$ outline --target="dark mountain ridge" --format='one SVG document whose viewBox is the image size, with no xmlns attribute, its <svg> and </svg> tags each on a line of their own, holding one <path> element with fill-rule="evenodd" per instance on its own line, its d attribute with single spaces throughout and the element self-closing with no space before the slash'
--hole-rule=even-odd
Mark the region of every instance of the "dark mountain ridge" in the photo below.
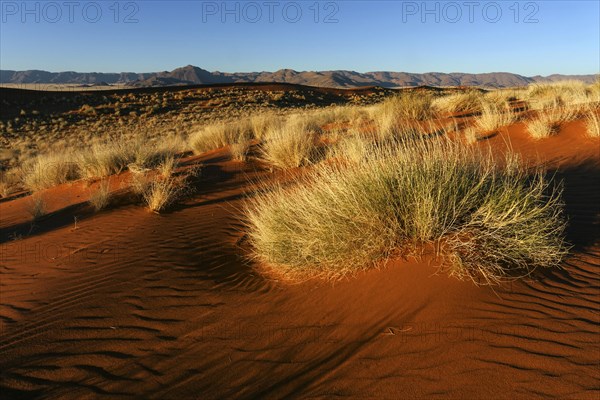
<svg viewBox="0 0 600 400">
<path fill-rule="evenodd" d="M 442 73 L 438 72 L 416 73 L 385 71 L 378 71 L 362 73 L 344 70 L 324 71 L 299 71 L 284 69 L 272 72 L 224 73 L 219 71 L 211 72 L 195 66 L 189 65 L 169 71 L 146 73 L 134 73 L 130 72 L 116 73 L 80 73 L 72 71 L 60 72 L 51 72 L 39 70 L 16 71 L 8 70 L 0 70 L 0 83 L 21 84 L 84 84 L 91 85 L 103 82 L 110 84 L 121 84 L 139 87 L 148 87 L 199 84 L 213 84 L 251 82 L 268 82 L 287 83 L 336 88 L 348 88 L 365 86 L 400 87 L 425 85 L 432 86 L 476 86 L 496 88 L 522 86 L 537 82 L 549 82 L 570 79 L 580 80 L 591 84 L 598 75 L 565 75 L 555 74 L 548 76 L 538 76 L 528 77 L 513 73 L 499 72 L 474 74 L 464 73 Z"/>
</svg>

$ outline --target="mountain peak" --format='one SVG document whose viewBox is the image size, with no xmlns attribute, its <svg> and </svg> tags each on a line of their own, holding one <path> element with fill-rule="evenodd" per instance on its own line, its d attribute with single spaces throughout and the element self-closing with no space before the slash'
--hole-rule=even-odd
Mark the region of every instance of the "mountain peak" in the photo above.
<svg viewBox="0 0 600 400">
<path fill-rule="evenodd" d="M 291 69 L 283 69 L 273 72 L 228 73 L 212 72 L 190 64 L 170 71 L 151 73 L 102 73 L 52 72 L 37 70 L 20 71 L 0 70 L 0 83 L 14 83 L 94 84 L 100 82 L 129 84 L 135 86 L 159 86 L 248 82 L 271 82 L 300 84 L 312 86 L 347 88 L 366 86 L 399 87 L 424 85 L 433 86 L 476 86 L 497 88 L 523 86 L 533 82 L 547 82 L 568 79 L 575 79 L 590 83 L 595 81 L 597 75 L 562 75 L 556 74 L 545 77 L 541 76 L 526 77 L 518 74 L 503 72 L 479 73 L 449 73 L 431 72 L 422 74 L 402 72 L 380 71 L 362 73 L 344 70 L 322 71 L 298 71 Z"/>
</svg>

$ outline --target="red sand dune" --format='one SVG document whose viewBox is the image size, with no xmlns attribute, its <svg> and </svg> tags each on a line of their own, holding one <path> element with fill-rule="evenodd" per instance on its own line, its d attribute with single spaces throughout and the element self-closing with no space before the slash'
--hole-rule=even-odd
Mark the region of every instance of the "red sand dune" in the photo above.
<svg viewBox="0 0 600 400">
<path fill-rule="evenodd" d="M 169 399 L 202 398 L 423 398 L 495 398 L 512 399 L 541 397 L 599 399 L 600 247 L 598 225 L 600 197 L 600 162 L 598 141 L 583 137 L 580 122 L 567 125 L 558 136 L 533 143 L 519 124 L 483 143 L 501 149 L 508 136 L 515 150 L 558 168 L 557 177 L 565 180 L 565 203 L 571 221 L 568 234 L 575 247 L 561 270 L 541 271 L 533 277 L 497 287 L 480 287 L 450 278 L 426 261 L 393 260 L 386 266 L 337 283 L 314 281 L 291 285 L 264 278 L 245 257 L 246 248 L 239 208 L 250 180 L 270 173 L 228 160 L 225 149 L 202 158 L 205 167 L 199 192 L 167 214 L 155 215 L 138 206 L 122 206 L 95 214 L 84 206 L 86 188 L 73 184 L 49 190 L 46 194 L 56 212 L 19 240 L 8 239 L 12 232 L 23 232 L 29 226 L 24 206 L 27 196 L 0 203 L 2 238 L 0 370 L 2 397 L 91 398 L 135 397 Z M 73 217 L 80 216 L 75 230 Z"/>
</svg>

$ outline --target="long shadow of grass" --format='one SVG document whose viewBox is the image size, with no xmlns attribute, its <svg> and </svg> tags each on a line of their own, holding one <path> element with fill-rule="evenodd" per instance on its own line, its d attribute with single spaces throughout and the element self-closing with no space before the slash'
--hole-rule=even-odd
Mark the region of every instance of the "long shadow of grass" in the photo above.
<svg viewBox="0 0 600 400">
<path fill-rule="evenodd" d="M 45 215 L 35 220 L 30 221 L 17 224 L 0 229 L 0 243 L 4 243 L 17 238 L 26 236 L 28 237 L 43 234 L 62 227 L 70 225 L 74 225 L 74 221 L 83 219 L 93 215 L 93 208 L 86 202 L 80 202 Z"/>
<path fill-rule="evenodd" d="M 535 277 L 563 284 L 574 285 L 579 278 L 573 275 L 574 271 L 579 269 L 578 264 L 591 254 L 589 250 L 600 241 L 600 165 L 596 161 L 588 160 L 578 164 L 549 170 L 548 176 L 558 182 L 563 182 L 563 197 L 565 215 L 568 220 L 565 236 L 566 241 L 573 246 L 569 257 L 564 261 L 562 269 L 538 269 L 535 273 Z"/>
<path fill-rule="evenodd" d="M 560 181 L 564 184 L 563 197 L 565 208 L 565 213 L 568 219 L 566 234 L 567 241 L 574 246 L 572 251 L 581 251 L 598 242 L 600 238 L 600 166 L 597 161 L 588 160 L 576 165 L 568 166 L 548 171 L 549 176 L 553 177 L 556 181 Z"/>
</svg>

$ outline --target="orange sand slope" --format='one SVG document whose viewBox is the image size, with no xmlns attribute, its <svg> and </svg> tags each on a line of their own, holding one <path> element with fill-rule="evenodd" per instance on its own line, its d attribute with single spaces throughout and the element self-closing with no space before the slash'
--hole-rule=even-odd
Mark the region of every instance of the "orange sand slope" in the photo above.
<svg viewBox="0 0 600 400">
<path fill-rule="evenodd" d="M 565 180 L 565 201 L 570 220 L 569 239 L 576 247 L 562 270 L 542 271 L 534 277 L 498 287 L 480 287 L 436 273 L 434 265 L 399 259 L 382 268 L 337 283 L 309 281 L 291 286 L 263 278 L 243 255 L 247 252 L 240 210 L 250 180 L 270 174 L 253 165 L 231 162 L 225 149 L 190 161 L 205 164 L 198 193 L 165 215 L 154 215 L 140 207 L 124 205 L 94 215 L 85 204 L 87 189 L 78 183 L 46 191 L 54 213 L 31 229 L 25 210 L 26 197 L 1 202 L 1 285 L 0 392 L 4 398 L 37 397 L 53 398 L 132 397 L 170 399 L 199 398 L 283 398 L 289 396 L 308 398 L 529 398 L 542 397 L 599 399 L 600 246 L 598 224 L 600 197 L 600 158 L 597 140 L 585 138 L 577 122 L 568 125 L 560 135 L 537 142 L 530 141 L 519 124 L 483 143 L 501 148 L 508 136 L 515 150 L 558 169 L 557 177 Z"/>
</svg>

